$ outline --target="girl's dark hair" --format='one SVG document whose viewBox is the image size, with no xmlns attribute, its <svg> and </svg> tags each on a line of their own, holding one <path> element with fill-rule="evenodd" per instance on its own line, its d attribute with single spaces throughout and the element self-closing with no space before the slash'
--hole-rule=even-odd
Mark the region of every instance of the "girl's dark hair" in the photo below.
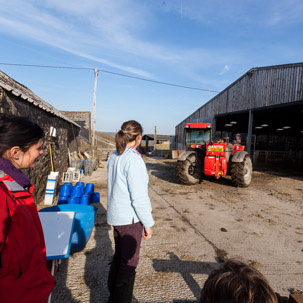
<svg viewBox="0 0 303 303">
<path fill-rule="evenodd" d="M 39 140 L 44 138 L 45 134 L 43 129 L 37 124 L 24 117 L 13 116 L 4 114 L 0 114 L 0 158 L 9 149 L 15 146 L 19 146 L 23 152 L 26 152 L 32 145 L 36 144 Z"/>
<path fill-rule="evenodd" d="M 122 123 L 121 130 L 117 132 L 115 136 L 116 148 L 119 155 L 121 155 L 124 151 L 126 147 L 127 143 L 128 143 L 135 140 L 137 136 L 143 133 L 143 129 L 141 125 L 136 121 L 132 120 Z"/>
<path fill-rule="evenodd" d="M 202 289 L 201 294 L 200 303 L 268 303 L 276 303 L 279 302 L 275 293 L 264 276 L 256 269 L 250 265 L 241 262 L 237 260 L 228 260 L 219 267 L 219 268 L 211 272 Z"/>
</svg>

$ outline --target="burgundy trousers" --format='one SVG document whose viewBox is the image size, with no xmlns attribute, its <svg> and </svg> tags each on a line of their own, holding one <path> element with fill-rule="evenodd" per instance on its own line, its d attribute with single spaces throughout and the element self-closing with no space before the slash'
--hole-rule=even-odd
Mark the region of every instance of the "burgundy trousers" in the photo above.
<svg viewBox="0 0 303 303">
<path fill-rule="evenodd" d="M 143 228 L 141 222 L 137 222 L 132 224 L 119 226 L 114 226 L 115 253 L 113 262 L 119 266 L 118 274 L 124 277 L 130 277 L 135 275 L 137 266 L 139 261 L 139 255 L 142 236 Z"/>
</svg>

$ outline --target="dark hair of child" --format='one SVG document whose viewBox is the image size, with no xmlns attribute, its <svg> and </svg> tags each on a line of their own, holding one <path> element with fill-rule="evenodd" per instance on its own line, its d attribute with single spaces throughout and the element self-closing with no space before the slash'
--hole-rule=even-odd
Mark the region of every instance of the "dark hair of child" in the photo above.
<svg viewBox="0 0 303 303">
<path fill-rule="evenodd" d="M 201 294 L 200 303 L 276 303 L 279 302 L 275 293 L 264 276 L 256 269 L 250 265 L 244 263 L 237 260 L 231 260 L 226 261 L 217 269 L 211 272 L 202 289 Z"/>
</svg>

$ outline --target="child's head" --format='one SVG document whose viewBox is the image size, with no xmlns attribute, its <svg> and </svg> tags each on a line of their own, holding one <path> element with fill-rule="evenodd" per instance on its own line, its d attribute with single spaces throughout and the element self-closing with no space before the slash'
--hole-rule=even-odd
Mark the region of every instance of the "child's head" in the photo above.
<svg viewBox="0 0 303 303">
<path fill-rule="evenodd" d="M 137 137 L 142 135 L 143 131 L 143 128 L 137 121 L 131 120 L 123 123 L 120 130 L 116 133 L 115 138 L 116 146 L 118 154 L 121 155 L 124 151 L 126 147 L 126 145 L 130 142 L 136 141 L 137 140 L 139 144 L 141 140 L 141 136 L 140 139 L 139 141 Z"/>
<path fill-rule="evenodd" d="M 266 279 L 258 270 L 251 266 L 236 260 L 227 260 L 217 269 L 211 272 L 203 287 L 201 294 L 200 303 L 278 303 L 277 297 Z"/>
</svg>

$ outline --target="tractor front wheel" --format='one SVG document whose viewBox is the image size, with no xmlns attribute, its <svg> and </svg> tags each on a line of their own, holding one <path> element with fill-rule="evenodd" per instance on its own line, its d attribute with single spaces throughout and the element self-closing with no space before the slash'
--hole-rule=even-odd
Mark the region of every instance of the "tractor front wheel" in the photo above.
<svg viewBox="0 0 303 303">
<path fill-rule="evenodd" d="M 197 160 L 195 154 L 192 154 L 188 156 L 186 160 L 182 161 L 177 161 L 176 174 L 177 178 L 179 182 L 188 185 L 193 185 L 199 183 L 201 179 L 202 173 L 202 169 Z"/>
<path fill-rule="evenodd" d="M 252 163 L 251 159 L 249 155 L 246 155 L 243 160 L 242 162 L 233 162 L 231 165 L 231 174 L 232 182 L 235 186 L 240 187 L 247 187 L 250 185 L 252 177 Z"/>
</svg>

